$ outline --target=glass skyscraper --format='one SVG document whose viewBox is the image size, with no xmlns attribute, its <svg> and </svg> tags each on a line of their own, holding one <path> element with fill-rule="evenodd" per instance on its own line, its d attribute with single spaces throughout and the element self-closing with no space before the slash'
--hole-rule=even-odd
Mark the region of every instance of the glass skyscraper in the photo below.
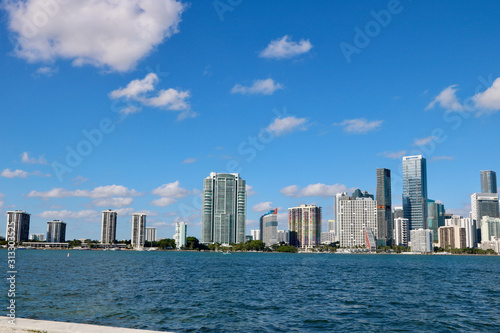
<svg viewBox="0 0 500 333">
<path fill-rule="evenodd" d="M 206 244 L 213 243 L 218 243 L 225 244 L 245 242 L 246 206 L 246 184 L 245 180 L 241 179 L 237 173 L 218 173 L 212 172 L 209 177 L 204 179 L 203 196 L 202 235 L 202 243 Z"/>
<path fill-rule="evenodd" d="M 277 236 L 278 228 L 278 220 L 277 209 L 274 209 L 260 217 L 260 221 L 261 239 L 265 244 L 266 246 L 270 246 L 278 243 L 278 234 Z"/>
<path fill-rule="evenodd" d="M 377 176 L 377 189 L 376 193 L 377 209 L 377 233 L 378 231 L 377 240 L 386 244 L 390 243 L 393 237 L 392 213 L 391 181 L 391 173 L 389 169 L 381 168 L 376 170 Z"/>
<path fill-rule="evenodd" d="M 497 185 L 496 174 L 495 172 L 490 170 L 485 170 L 487 171 L 480 171 L 481 179 L 481 193 L 498 193 L 497 190 Z"/>
<path fill-rule="evenodd" d="M 428 229 L 432 230 L 433 237 L 433 241 L 438 241 L 438 228 L 445 226 L 445 211 L 444 204 L 427 198 L 427 203 L 428 215 L 427 219 Z"/>
<path fill-rule="evenodd" d="M 403 173 L 403 191 L 402 198 L 404 217 L 409 220 L 409 226 L 410 230 L 421 229 L 427 229 L 427 186 L 426 159 L 421 156 L 423 155 L 416 155 L 412 156 L 404 156 L 402 161 Z"/>
</svg>

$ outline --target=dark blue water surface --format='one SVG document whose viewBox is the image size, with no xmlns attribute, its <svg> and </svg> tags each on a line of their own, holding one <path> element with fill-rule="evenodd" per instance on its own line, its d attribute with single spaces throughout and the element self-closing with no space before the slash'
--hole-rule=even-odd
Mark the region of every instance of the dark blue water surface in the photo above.
<svg viewBox="0 0 500 333">
<path fill-rule="evenodd" d="M 500 332 L 500 256 L 438 256 L 246 253 L 233 253 L 225 256 L 221 253 L 102 251 L 17 250 L 17 313 L 19 317 L 178 332 L 303 332 L 370 331 L 438 332 L 465 331 Z M 3 304 L 7 305 L 7 294 L 3 293 Z M 7 263 L 7 252 L 2 250 L 4 257 Z"/>
</svg>

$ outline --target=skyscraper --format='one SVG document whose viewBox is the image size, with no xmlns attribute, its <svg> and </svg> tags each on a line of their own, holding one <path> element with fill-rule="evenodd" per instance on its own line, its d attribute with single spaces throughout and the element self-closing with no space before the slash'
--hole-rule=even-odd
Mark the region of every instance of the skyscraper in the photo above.
<svg viewBox="0 0 500 333">
<path fill-rule="evenodd" d="M 427 210 L 428 214 L 427 219 L 427 224 L 429 229 L 432 230 L 433 236 L 433 242 L 438 242 L 438 228 L 444 226 L 445 226 L 445 211 L 444 204 L 441 202 L 429 199 L 427 199 Z"/>
<path fill-rule="evenodd" d="M 321 207 L 313 205 L 302 205 L 297 207 L 289 208 L 289 217 L 288 221 L 289 229 L 289 237 L 290 245 L 303 248 L 309 248 L 321 244 Z"/>
<path fill-rule="evenodd" d="M 397 217 L 399 218 L 394 219 L 394 245 L 399 246 L 408 246 L 409 232 L 408 219 L 406 219 L 402 217 Z"/>
<path fill-rule="evenodd" d="M 429 253 L 433 251 L 432 231 L 428 229 L 415 229 L 410 231 L 411 249 L 412 252 L 423 253 Z"/>
<path fill-rule="evenodd" d="M 426 159 L 421 156 L 423 155 L 417 155 L 413 156 L 404 156 L 402 161 L 403 173 L 403 191 L 402 198 L 404 217 L 408 219 L 410 230 L 419 229 L 427 229 L 427 186 Z M 410 241 L 411 239 L 411 232 L 410 234 Z"/>
<path fill-rule="evenodd" d="M 270 246 L 278 243 L 278 237 L 277 233 L 278 229 L 278 220 L 277 209 L 274 209 L 265 214 L 261 216 L 260 221 L 261 239 L 265 244 L 266 246 Z"/>
<path fill-rule="evenodd" d="M 367 232 L 371 232 L 374 236 L 378 235 L 377 216 L 377 202 L 370 197 L 359 197 L 356 199 L 347 195 L 347 193 L 339 193 L 336 197 L 335 213 L 337 225 L 339 229 L 338 239 L 340 243 L 340 247 L 346 247 L 367 246 Z"/>
<path fill-rule="evenodd" d="M 176 246 L 177 249 L 181 249 L 181 248 L 186 246 L 187 238 L 187 224 L 184 222 L 177 222 L 175 228 L 175 233 L 174 238 Z"/>
<path fill-rule="evenodd" d="M 471 195 L 471 205 L 472 219 L 476 221 L 476 226 L 481 226 L 481 219 L 485 216 L 496 218 L 500 217 L 498 194 L 494 193 L 475 193 Z"/>
<path fill-rule="evenodd" d="M 24 211 L 18 210 L 13 211 L 7 211 L 6 240 L 10 240 L 13 234 L 13 240 L 17 243 L 30 240 L 29 239 L 30 215 Z"/>
<path fill-rule="evenodd" d="M 497 190 L 497 185 L 496 174 L 495 172 L 490 170 L 485 170 L 487 171 L 480 171 L 481 185 L 481 193 L 498 193 Z"/>
<path fill-rule="evenodd" d="M 47 222 L 47 242 L 58 243 L 66 242 L 65 241 L 66 229 L 66 225 L 67 224 L 62 221 L 58 220 L 55 220 Z"/>
<path fill-rule="evenodd" d="M 146 218 L 146 214 L 142 213 L 133 213 L 132 216 L 132 224 L 131 243 L 132 247 L 136 248 L 140 248 L 144 247 L 145 241 Z"/>
<path fill-rule="evenodd" d="M 392 222 L 392 213 L 391 180 L 391 173 L 389 169 L 381 168 L 376 170 L 377 176 L 377 189 L 376 193 L 377 209 L 377 224 L 378 234 L 377 236 L 378 240 L 386 244 L 390 244 L 393 237 L 392 233 L 393 229 Z"/>
<path fill-rule="evenodd" d="M 145 232 L 146 232 L 145 236 L 145 240 L 149 242 L 156 242 L 157 240 L 157 229 L 154 227 L 146 227 Z"/>
<path fill-rule="evenodd" d="M 202 243 L 206 244 L 211 243 L 219 243 L 224 244 L 237 243 L 241 243 L 245 241 L 246 203 L 246 182 L 236 173 L 229 174 L 212 172 L 209 177 L 204 179 L 203 196 L 202 237 Z"/>
<path fill-rule="evenodd" d="M 101 239 L 101 244 L 113 244 L 116 240 L 116 230 L 117 216 L 117 212 L 110 210 L 102 211 Z"/>
</svg>

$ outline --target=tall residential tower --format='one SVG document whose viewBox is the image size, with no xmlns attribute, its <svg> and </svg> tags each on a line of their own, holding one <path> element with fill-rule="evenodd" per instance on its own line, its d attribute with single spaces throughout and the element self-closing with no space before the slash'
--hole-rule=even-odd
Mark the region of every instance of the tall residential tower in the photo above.
<svg viewBox="0 0 500 333">
<path fill-rule="evenodd" d="M 144 247 L 145 242 L 146 220 L 146 214 L 142 213 L 133 213 L 132 216 L 132 224 L 131 243 L 132 247 L 136 248 L 140 248 Z"/>
<path fill-rule="evenodd" d="M 67 224 L 62 221 L 58 220 L 55 220 L 47 222 L 47 242 L 58 243 L 60 243 L 65 242 L 66 230 L 66 225 Z"/>
<path fill-rule="evenodd" d="M 202 243 L 206 244 L 213 243 L 218 243 L 225 244 L 245 242 L 246 202 L 246 182 L 236 173 L 229 174 L 212 172 L 209 177 L 204 179 L 203 196 L 202 237 Z"/>
<path fill-rule="evenodd" d="M 487 171 L 480 171 L 481 185 L 481 193 L 498 193 L 497 190 L 497 185 L 496 174 L 495 172 L 490 170 L 485 170 Z"/>
<path fill-rule="evenodd" d="M 404 215 L 409 221 L 409 230 L 422 229 L 427 229 L 427 186 L 426 159 L 421 156 L 423 155 L 416 155 L 414 156 L 404 156 L 402 161 L 403 173 L 403 190 L 402 199 Z"/>
<path fill-rule="evenodd" d="M 24 211 L 18 210 L 13 211 L 7 211 L 6 240 L 11 240 L 13 234 L 13 240 L 17 243 L 30 240 L 29 239 L 30 215 Z"/>
<path fill-rule="evenodd" d="M 102 215 L 101 236 L 101 244 L 113 244 L 116 240 L 116 231 L 117 215 L 117 211 L 108 210 L 106 211 L 102 211 Z"/>
<path fill-rule="evenodd" d="M 384 243 L 383 245 L 390 244 L 393 237 L 392 213 L 391 182 L 391 173 L 389 169 L 381 168 L 376 170 L 377 176 L 377 189 L 376 193 L 377 209 L 377 228 L 378 236 L 377 234 L 378 241 Z"/>
<path fill-rule="evenodd" d="M 308 248 L 321 244 L 321 207 L 313 205 L 302 205 L 297 207 L 289 208 L 289 220 L 288 218 L 290 244 L 297 247 Z"/>
</svg>

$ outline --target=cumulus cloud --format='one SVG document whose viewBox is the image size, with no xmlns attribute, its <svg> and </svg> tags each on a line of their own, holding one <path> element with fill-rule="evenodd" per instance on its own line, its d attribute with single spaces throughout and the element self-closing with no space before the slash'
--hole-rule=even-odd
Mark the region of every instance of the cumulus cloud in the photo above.
<svg viewBox="0 0 500 333">
<path fill-rule="evenodd" d="M 121 110 L 120 113 L 127 114 L 137 113 L 143 110 L 141 106 L 149 106 L 155 108 L 160 108 L 172 111 L 181 111 L 176 119 L 181 120 L 191 117 L 195 117 L 197 113 L 191 112 L 188 100 L 190 97 L 190 91 L 180 91 L 172 88 L 157 91 L 155 86 L 159 81 L 158 76 L 154 73 L 149 73 L 142 79 L 137 79 L 132 81 L 124 88 L 120 88 L 113 91 L 108 95 L 112 99 L 123 99 L 135 102 L 139 105 L 129 105 Z"/>
<path fill-rule="evenodd" d="M 164 184 L 157 188 L 152 191 L 152 194 L 157 195 L 162 197 L 177 198 L 183 198 L 190 194 L 188 190 L 183 188 L 179 186 L 180 182 L 178 181 L 174 181 L 176 182 Z"/>
<path fill-rule="evenodd" d="M 152 201 L 150 204 L 161 207 L 166 207 L 178 201 L 177 200 L 177 199 L 169 197 L 163 197 Z"/>
<path fill-rule="evenodd" d="M 402 150 L 402 151 L 395 152 L 391 152 L 387 151 L 377 154 L 377 156 L 382 156 L 388 158 L 395 159 L 399 159 L 408 154 L 406 150 Z"/>
<path fill-rule="evenodd" d="M 45 66 L 41 66 L 43 67 L 38 68 L 35 73 L 35 76 L 45 76 L 50 77 L 54 74 L 58 72 L 58 67 Z"/>
<path fill-rule="evenodd" d="M 488 113 L 492 113 L 500 110 L 500 78 L 498 78 L 493 82 L 492 86 L 485 91 L 481 93 L 474 95 L 473 100 L 476 104 L 476 106 L 482 110 L 478 112 L 478 115 Z"/>
<path fill-rule="evenodd" d="M 256 191 L 253 190 L 253 186 L 251 186 L 247 184 L 246 183 L 246 188 L 247 196 L 251 196 L 256 194 Z"/>
<path fill-rule="evenodd" d="M 21 155 L 21 159 L 23 163 L 38 164 L 47 164 L 47 160 L 44 157 L 44 155 L 39 156 L 38 158 L 32 157 L 30 157 L 28 152 L 23 152 Z"/>
<path fill-rule="evenodd" d="M 257 204 L 252 207 L 252 210 L 256 212 L 261 212 L 268 211 L 272 209 L 274 209 L 274 207 L 272 207 L 272 202 L 262 202 Z"/>
<path fill-rule="evenodd" d="M 231 91 L 232 94 L 238 93 L 243 94 L 247 94 L 251 95 L 253 94 L 272 95 L 276 91 L 284 88 L 282 84 L 275 82 L 273 79 L 269 78 L 267 79 L 259 80 L 255 80 L 251 86 L 244 86 L 240 84 L 236 84 Z"/>
<path fill-rule="evenodd" d="M 313 45 L 307 40 L 301 39 L 298 43 L 291 40 L 291 38 L 286 34 L 283 38 L 271 41 L 265 49 L 261 52 L 259 56 L 263 58 L 270 58 L 279 59 L 290 58 L 295 57 L 308 52 L 312 49 Z"/>
<path fill-rule="evenodd" d="M 32 191 L 28 193 L 28 197 L 40 197 L 45 199 L 50 198 L 60 198 L 77 197 L 100 198 L 107 198 L 115 196 L 123 197 L 138 196 L 142 194 L 133 189 L 128 189 L 127 187 L 120 185 L 109 185 L 97 187 L 91 190 L 81 190 L 69 191 L 62 188 L 55 188 L 46 192 Z"/>
<path fill-rule="evenodd" d="M 286 196 L 293 197 L 306 197 L 321 196 L 332 197 L 339 193 L 348 191 L 347 187 L 341 184 L 327 185 L 320 183 L 309 185 L 301 189 L 296 185 L 291 185 L 284 188 L 279 191 Z"/>
<path fill-rule="evenodd" d="M 102 0 L 56 1 L 34 0 L 18 1 L 6 0 L 3 7 L 8 12 L 8 27 L 16 36 L 15 55 L 31 62 L 50 62 L 60 58 L 71 60 L 75 66 L 88 64 L 121 72 L 132 70 L 140 59 L 146 56 L 167 38 L 178 32 L 178 26 L 185 7 L 181 2 L 173 0 L 130 0 L 126 1 L 116 0 Z"/>
<path fill-rule="evenodd" d="M 334 124 L 334 125 L 343 127 L 343 130 L 348 133 L 355 134 L 365 134 L 372 131 L 376 130 L 380 128 L 383 122 L 382 120 L 369 121 L 364 118 L 357 119 L 349 119 L 342 121 L 344 122 Z"/>
<path fill-rule="evenodd" d="M 440 94 L 434 98 L 434 100 L 424 109 L 427 110 L 433 108 L 438 103 L 441 107 L 451 111 L 461 111 L 465 109 L 463 105 L 459 102 L 456 96 L 456 90 L 457 85 L 451 85 L 440 92 Z"/>
<path fill-rule="evenodd" d="M 72 180 L 76 186 L 77 185 L 78 185 L 85 182 L 89 180 L 89 178 L 84 177 L 80 175 L 78 175 L 78 176 L 72 179 Z"/>
<path fill-rule="evenodd" d="M 45 174 L 39 171 L 28 172 L 23 170 L 17 169 L 16 170 L 4 169 L 0 174 L 0 176 L 7 178 L 28 178 L 26 177 L 31 176 L 50 177 L 51 175 L 49 174 Z"/>
<path fill-rule="evenodd" d="M 37 215 L 40 217 L 47 219 L 57 219 L 62 220 L 69 219 L 92 218 L 96 217 L 94 218 L 100 217 L 101 213 L 92 210 L 70 211 L 66 210 L 63 210 L 59 211 L 46 211 L 39 214 Z"/>
<path fill-rule="evenodd" d="M 95 206 L 102 207 L 125 207 L 131 205 L 134 201 L 134 199 L 129 197 L 113 197 L 111 198 L 104 198 L 96 199 L 92 202 Z"/>
<path fill-rule="evenodd" d="M 307 118 L 298 118 L 294 116 L 282 118 L 279 117 L 273 120 L 273 122 L 266 128 L 276 136 L 280 136 L 294 131 L 295 130 L 301 130 L 303 131 L 307 129 Z"/>
</svg>

